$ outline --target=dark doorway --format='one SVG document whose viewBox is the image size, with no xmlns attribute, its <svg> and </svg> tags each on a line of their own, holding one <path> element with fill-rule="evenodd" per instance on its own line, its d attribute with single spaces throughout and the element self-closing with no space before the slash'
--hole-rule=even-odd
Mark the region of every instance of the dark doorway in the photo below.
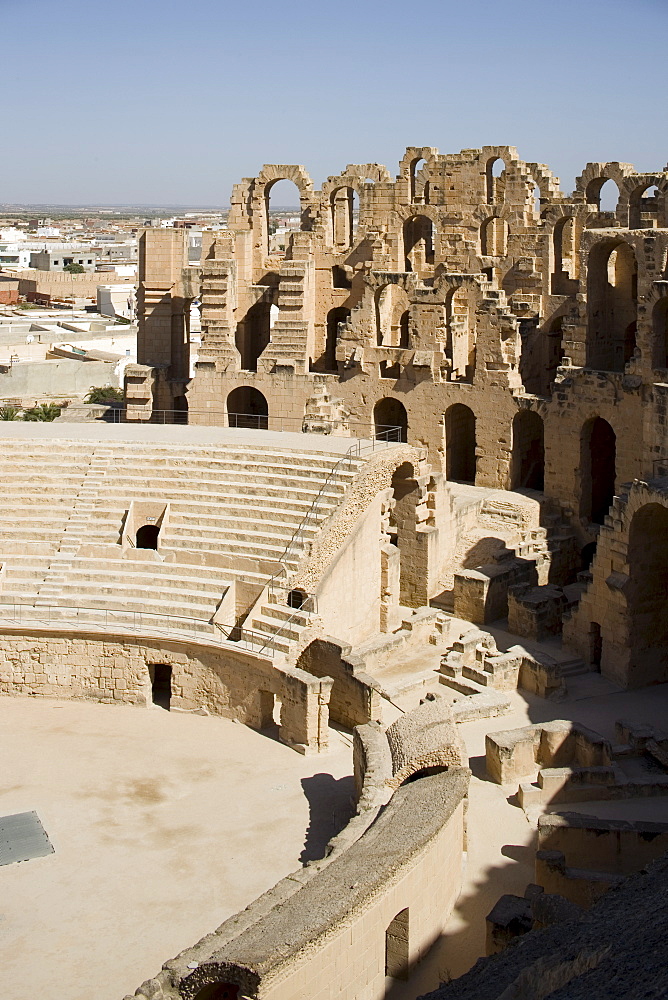
<svg viewBox="0 0 668 1000">
<path fill-rule="evenodd" d="M 385 974 L 395 979 L 407 980 L 409 970 L 409 909 L 405 908 L 396 915 L 388 926 L 386 933 L 385 964 Z"/>
<path fill-rule="evenodd" d="M 232 427 L 267 429 L 268 425 L 268 407 L 266 399 L 262 393 L 250 386 L 240 386 L 230 392 L 227 399 L 228 424 Z"/>
<path fill-rule="evenodd" d="M 298 610 L 302 608 L 306 602 L 307 596 L 305 592 L 299 589 L 293 589 L 288 594 L 287 601 L 288 607 Z"/>
<path fill-rule="evenodd" d="M 476 439 L 475 416 L 471 409 L 463 404 L 458 403 L 453 405 L 446 411 L 445 418 L 446 452 L 446 478 L 449 480 L 475 484 L 476 475 Z"/>
<path fill-rule="evenodd" d="M 513 466 L 512 485 L 513 489 L 525 488 L 540 491 L 544 490 L 544 433 L 543 420 L 535 411 L 521 410 L 515 416 L 513 420 Z"/>
<path fill-rule="evenodd" d="M 174 397 L 173 402 L 173 422 L 177 424 L 188 424 L 188 408 L 187 397 L 184 395 Z"/>
<path fill-rule="evenodd" d="M 234 984 L 219 982 L 221 983 L 213 983 L 206 986 L 196 994 L 195 1000 L 235 1000 L 238 998 L 239 986 Z"/>
<path fill-rule="evenodd" d="M 236 340 L 236 345 L 241 357 L 241 366 L 243 370 L 256 372 L 258 360 L 270 341 L 271 317 L 271 302 L 262 300 L 251 307 L 237 329 Z"/>
<path fill-rule="evenodd" d="M 634 514 L 631 524 L 628 549 L 629 581 L 627 596 L 629 639 L 631 662 L 627 684 L 631 687 L 665 682 L 668 678 L 668 568 L 668 510 L 660 504 L 651 503 L 642 507 Z"/>
<path fill-rule="evenodd" d="M 159 534 L 159 527 L 155 524 L 144 524 L 136 531 L 136 548 L 141 549 L 150 549 L 157 550 Z"/>
<path fill-rule="evenodd" d="M 633 357 L 636 343 L 637 297 L 637 263 L 633 248 L 627 243 L 606 241 L 594 247 L 589 255 L 587 289 L 588 324 L 587 355 L 587 366 L 599 370 L 623 372 L 627 362 Z"/>
<path fill-rule="evenodd" d="M 406 442 L 408 423 L 407 412 L 403 404 L 398 400 L 392 397 L 387 397 L 378 401 L 375 405 L 373 415 L 375 435 L 376 439 Z"/>
<path fill-rule="evenodd" d="M 599 673 L 601 670 L 602 646 L 602 636 L 600 624 L 591 621 L 590 628 L 590 663 Z"/>
<path fill-rule="evenodd" d="M 323 371 L 332 372 L 337 372 L 336 353 L 336 349 L 339 327 L 345 323 L 350 316 L 350 310 L 344 307 L 338 307 L 329 311 L 327 315 L 326 341 L 324 355 L 322 359 L 322 365 L 318 367 Z"/>
<path fill-rule="evenodd" d="M 613 501 L 616 475 L 616 436 L 610 424 L 602 418 L 598 417 L 584 424 L 581 437 L 581 466 L 582 474 L 581 497 L 581 515 L 597 524 L 603 524 Z"/>
<path fill-rule="evenodd" d="M 172 667 L 167 664 L 153 664 L 149 668 L 152 686 L 152 702 L 159 707 L 169 711 L 171 702 L 172 689 L 171 685 L 172 675 Z"/>
</svg>

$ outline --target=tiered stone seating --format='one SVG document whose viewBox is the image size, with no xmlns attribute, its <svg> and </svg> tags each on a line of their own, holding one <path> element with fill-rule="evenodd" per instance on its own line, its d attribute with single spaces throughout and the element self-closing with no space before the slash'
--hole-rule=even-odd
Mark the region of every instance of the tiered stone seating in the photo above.
<svg viewBox="0 0 668 1000">
<path fill-rule="evenodd" d="M 128 615 L 155 616 L 156 626 L 177 628 L 179 619 L 210 625 L 225 589 L 233 577 L 259 592 L 281 565 L 281 557 L 317 496 L 317 512 L 302 534 L 308 540 L 336 506 L 364 459 L 355 459 L 328 479 L 341 456 L 337 454 L 292 451 L 254 445 L 198 445 L 127 442 L 54 440 L 47 442 L 5 440 L 0 464 L 0 560 L 6 565 L 0 602 L 63 608 L 122 611 Z M 124 519 L 132 501 L 170 505 L 156 552 L 123 544 Z M 295 616 L 286 630 L 284 626 L 294 611 L 269 604 L 248 626 L 266 636 L 269 648 L 283 651 L 309 618 L 307 612 Z M 300 551 L 298 546 L 289 555 L 289 564 L 295 566 Z"/>
</svg>

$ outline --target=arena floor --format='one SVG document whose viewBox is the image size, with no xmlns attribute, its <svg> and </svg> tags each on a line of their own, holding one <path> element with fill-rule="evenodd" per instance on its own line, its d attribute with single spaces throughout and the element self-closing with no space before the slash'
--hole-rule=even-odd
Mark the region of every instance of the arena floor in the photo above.
<svg viewBox="0 0 668 1000">
<path fill-rule="evenodd" d="M 318 857 L 330 836 L 347 822 L 352 791 L 352 756 L 350 736 L 331 731 L 332 752 L 322 757 L 303 757 L 271 738 L 225 719 L 81 702 L 0 697 L 0 816 L 36 810 L 56 852 L 45 857 L 0 867 L 0 995 L 8 1000 L 120 1000 L 161 968 L 163 962 L 191 944 L 309 858 Z"/>
</svg>

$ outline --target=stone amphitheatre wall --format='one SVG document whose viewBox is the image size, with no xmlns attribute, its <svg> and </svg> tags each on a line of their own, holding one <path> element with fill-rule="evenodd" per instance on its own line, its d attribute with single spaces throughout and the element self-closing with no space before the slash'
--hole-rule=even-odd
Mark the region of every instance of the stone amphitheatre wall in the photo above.
<svg viewBox="0 0 668 1000">
<path fill-rule="evenodd" d="M 327 748 L 328 705 L 332 679 L 318 678 L 300 669 L 274 664 L 272 660 L 243 650 L 213 648 L 205 645 L 166 639 L 146 639 L 133 637 L 74 634 L 65 630 L 47 635 L 25 629 L 19 634 L 3 631 L 0 652 L 0 692 L 11 694 L 90 699 L 108 703 L 151 705 L 151 670 L 157 663 L 171 666 L 172 708 L 188 711 L 203 710 L 259 728 L 272 723 L 271 704 L 280 702 L 280 735 L 284 741 L 304 751 L 317 752 Z"/>
<path fill-rule="evenodd" d="M 305 995 L 331 1000 L 344 994 L 378 1000 L 386 993 L 386 972 L 400 981 L 438 938 L 446 926 L 460 890 L 465 830 L 465 809 L 470 771 L 456 765 L 445 771 L 420 778 L 391 791 L 392 759 L 388 738 L 379 727 L 369 724 L 355 731 L 355 768 L 358 810 L 348 827 L 330 843 L 328 857 L 288 876 L 244 910 L 165 965 L 155 978 L 143 984 L 134 995 L 141 1000 L 203 1000 L 216 995 L 216 984 L 231 986 L 241 997 L 262 1000 L 297 1000 Z M 454 760 L 447 747 L 441 747 L 443 759 Z M 438 705 L 439 720 L 447 709 Z"/>
</svg>

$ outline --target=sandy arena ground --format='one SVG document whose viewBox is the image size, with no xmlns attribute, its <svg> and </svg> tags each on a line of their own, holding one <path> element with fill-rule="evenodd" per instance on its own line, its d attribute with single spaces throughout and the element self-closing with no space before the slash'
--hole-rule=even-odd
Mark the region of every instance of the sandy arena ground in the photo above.
<svg viewBox="0 0 668 1000">
<path fill-rule="evenodd" d="M 352 755 L 350 737 L 331 731 L 332 753 L 305 758 L 273 739 L 225 719 L 81 702 L 2 697 L 0 701 L 0 816 L 36 810 L 56 852 L 46 857 L 0 867 L 0 997 L 9 1000 L 119 1000 L 160 970 L 163 962 L 191 944 L 298 867 L 306 844 L 305 857 L 321 856 L 328 838 L 347 821 L 352 790 Z"/>
</svg>

